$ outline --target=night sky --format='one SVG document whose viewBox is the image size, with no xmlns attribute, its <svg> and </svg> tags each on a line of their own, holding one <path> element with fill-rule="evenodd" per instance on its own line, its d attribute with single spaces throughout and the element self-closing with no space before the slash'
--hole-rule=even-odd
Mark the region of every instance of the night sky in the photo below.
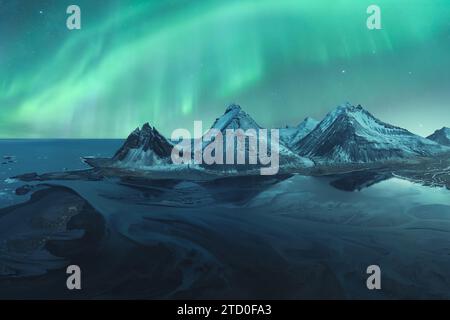
<svg viewBox="0 0 450 320">
<path fill-rule="evenodd" d="M 334 107 L 347 101 L 362 105 L 380 119 L 424 136 L 443 126 L 450 126 L 450 0 L 221 0 L 110 0 L 106 1 L 78 0 L 26 1 L 0 0 L 0 138 L 125 138 L 136 126 L 148 121 L 167 136 L 176 128 L 192 129 L 194 120 L 203 120 L 208 127 L 232 102 L 240 104 L 261 126 L 272 127 L 297 124 L 308 115 L 320 119 Z M 82 29 L 70 31 L 66 28 L 66 9 L 72 3 L 81 7 Z M 382 30 L 368 30 L 366 26 L 367 8 L 371 4 L 380 5 L 382 12 Z"/>
</svg>

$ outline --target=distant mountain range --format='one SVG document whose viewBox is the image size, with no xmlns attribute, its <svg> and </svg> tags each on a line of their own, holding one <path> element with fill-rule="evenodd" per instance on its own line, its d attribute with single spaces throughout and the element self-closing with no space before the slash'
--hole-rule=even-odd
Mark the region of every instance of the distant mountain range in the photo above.
<svg viewBox="0 0 450 320">
<path fill-rule="evenodd" d="M 288 127 L 280 129 L 280 166 L 306 167 L 313 165 L 310 158 L 316 162 L 329 163 L 367 163 L 416 158 L 417 157 L 429 157 L 445 152 L 450 152 L 450 129 L 446 128 L 438 130 L 432 135 L 426 138 L 414 134 L 405 129 L 388 124 L 379 120 L 360 106 L 346 104 L 336 108 L 331 112 L 320 122 L 311 118 L 307 118 L 296 127 Z M 174 143 L 168 140 L 153 127 L 146 123 L 141 129 L 137 128 L 128 137 L 124 144 L 111 159 L 113 164 L 120 167 L 148 167 L 171 163 L 170 156 Z M 211 128 L 217 129 L 223 133 L 228 129 L 257 129 L 261 128 L 252 117 L 242 110 L 240 106 L 234 104 L 229 106 L 221 117 L 217 118 Z"/>
</svg>

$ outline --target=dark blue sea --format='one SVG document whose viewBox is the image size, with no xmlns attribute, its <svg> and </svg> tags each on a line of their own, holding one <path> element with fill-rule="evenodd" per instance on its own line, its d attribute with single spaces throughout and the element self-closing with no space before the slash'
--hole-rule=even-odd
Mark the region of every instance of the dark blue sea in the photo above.
<svg viewBox="0 0 450 320">
<path fill-rule="evenodd" d="M 16 175 L 34 172 L 38 173 L 55 172 L 69 170 L 85 169 L 89 167 L 81 161 L 81 157 L 88 156 L 109 157 L 113 155 L 123 142 L 123 140 L 86 140 L 66 139 L 42 140 L 38 139 L 34 140 L 0 140 L 0 208 L 15 203 L 17 199 L 14 194 L 14 190 L 21 184 L 12 183 L 7 179 Z M 8 157 L 12 157 L 10 161 Z"/>
<path fill-rule="evenodd" d="M 145 181 L 108 178 L 100 181 L 79 180 L 32 182 L 36 189 L 26 195 L 16 196 L 14 190 L 25 183 L 9 179 L 15 175 L 33 172 L 39 173 L 87 169 L 79 158 L 85 156 L 110 156 L 121 146 L 122 140 L 0 140 L 0 147 L 0 230 L 0 298 L 140 298 L 151 299 L 204 298 L 246 298 L 289 299 L 312 298 L 341 299 L 450 298 L 450 191 L 444 188 L 430 187 L 397 178 L 388 178 L 361 190 L 351 191 L 332 186 L 333 177 L 315 177 L 296 175 L 267 179 L 248 177 L 221 179 L 214 181 Z M 76 292 L 67 290 L 65 268 L 70 264 L 78 264 L 83 271 L 83 290 Z M 367 289 L 367 266 L 376 265 L 381 269 L 381 290 Z"/>
</svg>

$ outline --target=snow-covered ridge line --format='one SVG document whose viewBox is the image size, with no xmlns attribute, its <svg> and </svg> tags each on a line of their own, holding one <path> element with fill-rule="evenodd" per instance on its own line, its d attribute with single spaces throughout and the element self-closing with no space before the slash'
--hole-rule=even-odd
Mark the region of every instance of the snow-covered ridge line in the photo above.
<svg viewBox="0 0 450 320">
<path fill-rule="evenodd" d="M 427 138 L 434 141 L 438 143 L 446 146 L 450 146 L 450 128 L 446 127 L 444 127 L 440 129 L 435 131 L 432 135 L 428 136 Z"/>
<path fill-rule="evenodd" d="M 296 127 L 288 127 L 280 129 L 280 166 L 292 168 L 313 166 L 313 162 L 327 163 L 362 163 L 381 162 L 387 160 L 396 160 L 409 159 L 417 157 L 430 157 L 445 152 L 450 152 L 450 148 L 444 144 L 450 136 L 450 129 L 446 128 L 437 131 L 428 139 L 414 134 L 405 129 L 381 121 L 359 105 L 355 106 L 348 103 L 332 110 L 320 122 L 308 117 Z M 124 144 L 109 161 L 113 166 L 140 169 L 152 167 L 166 167 L 172 165 L 171 152 L 175 143 L 166 138 L 147 123 L 132 132 Z M 238 105 L 232 104 L 225 111 L 223 115 L 216 119 L 211 128 L 224 133 L 228 129 L 236 130 L 261 129 L 260 125 Z M 236 171 L 243 168 L 230 168 Z M 205 143 L 203 148 L 209 144 Z"/>
<path fill-rule="evenodd" d="M 412 133 L 407 130 L 381 121 L 360 106 L 346 104 L 337 108 L 331 112 L 306 136 L 291 148 L 302 156 L 324 159 L 329 162 L 340 163 L 358 163 L 373 162 L 394 159 L 404 159 L 416 157 L 431 157 L 437 154 L 450 151 L 450 149 L 435 142 Z"/>
</svg>

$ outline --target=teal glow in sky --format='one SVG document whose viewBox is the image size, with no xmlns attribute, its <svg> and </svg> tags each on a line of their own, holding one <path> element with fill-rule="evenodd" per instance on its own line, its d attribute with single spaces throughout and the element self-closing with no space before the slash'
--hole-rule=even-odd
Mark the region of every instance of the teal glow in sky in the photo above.
<svg viewBox="0 0 450 320">
<path fill-rule="evenodd" d="M 362 105 L 382 120 L 408 129 L 419 134 L 426 135 L 443 126 L 450 126 L 450 2 L 446 0 L 220 0 L 121 0 L 96 1 L 80 0 L 24 1 L 0 0 L 0 138 L 124 138 L 138 125 L 148 121 L 167 136 L 176 128 L 191 128 L 195 119 L 211 124 L 231 102 L 239 103 L 261 126 L 272 127 L 297 124 L 308 115 L 320 119 L 333 107 L 346 101 Z M 375 2 L 382 10 L 382 30 L 368 30 L 366 26 L 366 8 Z M 66 9 L 72 3 L 81 7 L 82 30 L 69 31 L 66 27 Z"/>
</svg>

